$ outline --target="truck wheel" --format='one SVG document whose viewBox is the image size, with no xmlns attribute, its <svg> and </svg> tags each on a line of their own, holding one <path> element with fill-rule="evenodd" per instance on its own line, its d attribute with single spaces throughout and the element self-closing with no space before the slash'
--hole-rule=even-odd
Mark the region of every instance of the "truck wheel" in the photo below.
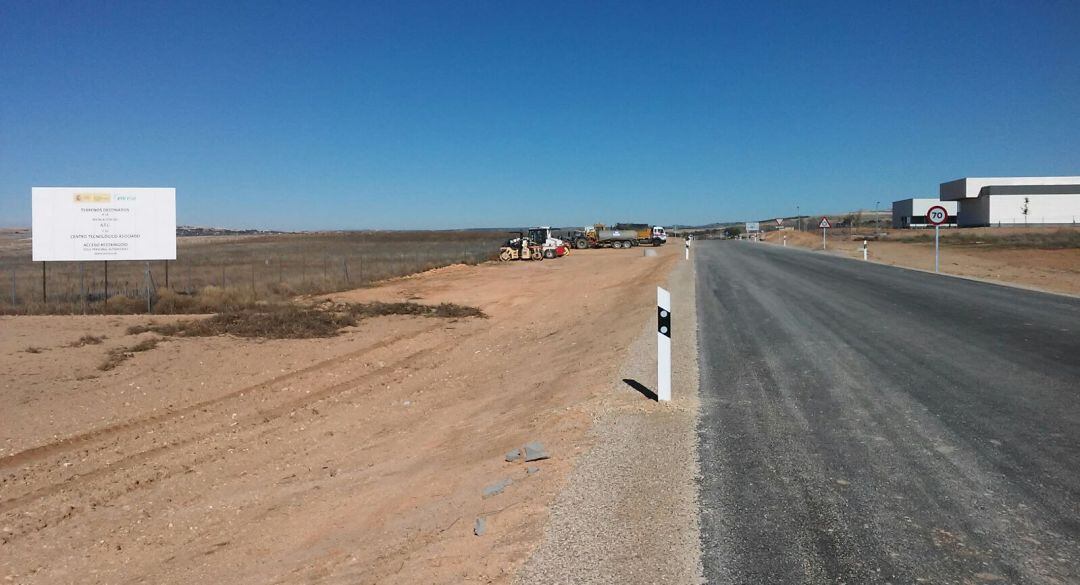
<svg viewBox="0 0 1080 585">
<path fill-rule="evenodd" d="M 555 250 L 554 250 L 549 249 L 544 251 L 543 256 L 544 258 L 548 259 L 552 259 L 556 257 L 556 253 Z"/>
<path fill-rule="evenodd" d="M 588 246 L 588 242 L 583 238 L 578 238 L 574 243 L 576 248 L 579 249 L 586 249 Z"/>
<path fill-rule="evenodd" d="M 612 247 L 616 249 L 621 249 L 622 247 L 622 242 L 618 241 L 616 241 L 612 243 Z"/>
</svg>

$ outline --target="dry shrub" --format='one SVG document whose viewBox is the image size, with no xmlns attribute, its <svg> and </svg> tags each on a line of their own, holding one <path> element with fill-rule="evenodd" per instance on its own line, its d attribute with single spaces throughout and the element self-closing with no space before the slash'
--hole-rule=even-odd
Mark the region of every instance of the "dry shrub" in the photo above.
<svg viewBox="0 0 1080 585">
<path fill-rule="evenodd" d="M 36 354 L 41 353 L 45 350 L 43 348 L 35 346 L 30 346 L 24 349 L 25 353 L 29 353 Z"/>
<path fill-rule="evenodd" d="M 1001 231 L 994 231 L 1002 228 L 971 230 L 947 230 L 942 232 L 940 236 L 942 244 L 958 246 L 974 246 L 1013 249 L 1071 249 L 1080 248 L 1080 230 L 1067 228 L 1020 230 L 1016 228 L 1005 228 Z M 934 241 L 934 230 L 919 230 L 908 232 L 894 232 L 889 234 L 889 240 L 913 243 L 925 243 Z"/>
<path fill-rule="evenodd" d="M 98 345 L 102 343 L 106 336 L 83 335 L 76 341 L 69 343 L 67 347 L 79 348 L 88 345 Z"/>
<path fill-rule="evenodd" d="M 106 360 L 99 365 L 98 369 L 102 371 L 108 371 L 113 369 L 123 362 L 133 357 L 135 353 L 148 351 L 157 347 L 161 340 L 157 338 L 150 338 L 142 341 L 130 347 L 125 348 L 123 347 L 111 349 L 106 355 Z"/>
<path fill-rule="evenodd" d="M 239 337 L 281 339 L 325 338 L 335 336 L 345 327 L 356 325 L 359 319 L 389 315 L 408 315 L 445 318 L 487 317 L 478 308 L 446 303 L 432 306 L 408 302 L 396 303 L 366 303 L 354 304 L 325 302 L 319 305 L 306 306 L 290 303 L 249 305 L 239 309 L 221 312 L 205 319 L 179 321 L 174 323 L 137 325 L 128 328 L 129 335 L 152 332 L 168 336 L 204 337 L 227 334 Z"/>
</svg>

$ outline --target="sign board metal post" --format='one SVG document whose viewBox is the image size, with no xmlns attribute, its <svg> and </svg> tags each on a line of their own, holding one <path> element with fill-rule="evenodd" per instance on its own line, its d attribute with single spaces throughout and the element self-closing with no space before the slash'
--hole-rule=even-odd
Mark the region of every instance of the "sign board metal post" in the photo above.
<svg viewBox="0 0 1080 585">
<path fill-rule="evenodd" d="M 670 292 L 660 287 L 657 287 L 658 326 L 657 331 L 658 348 L 657 369 L 657 401 L 671 401 L 671 301 Z"/>
<path fill-rule="evenodd" d="M 935 227 L 935 273 L 939 273 L 940 263 L 940 250 L 939 243 L 940 225 L 946 222 L 948 218 L 948 211 L 942 206 L 933 206 L 927 210 L 926 220 Z"/>
<path fill-rule="evenodd" d="M 822 230 L 822 234 L 823 250 L 827 249 L 826 248 L 826 230 L 831 228 L 831 224 L 828 219 L 828 218 L 823 216 L 819 222 L 819 226 Z"/>
</svg>

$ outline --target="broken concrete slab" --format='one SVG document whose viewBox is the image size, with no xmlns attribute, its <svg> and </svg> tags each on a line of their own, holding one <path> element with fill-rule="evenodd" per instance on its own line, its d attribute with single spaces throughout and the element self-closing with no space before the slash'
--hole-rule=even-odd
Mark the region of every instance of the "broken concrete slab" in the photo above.
<svg viewBox="0 0 1080 585">
<path fill-rule="evenodd" d="M 536 473 L 540 471 L 540 468 L 536 466 L 528 466 L 526 470 L 527 474 L 531 475 Z"/>
<path fill-rule="evenodd" d="M 486 519 L 482 517 L 477 517 L 474 523 L 474 536 L 483 536 L 486 532 Z"/>
<path fill-rule="evenodd" d="M 512 483 L 512 479 L 506 478 L 488 486 L 483 489 L 482 494 L 483 498 L 485 498 L 500 494 Z"/>
<path fill-rule="evenodd" d="M 526 444 L 524 447 L 525 461 L 528 462 L 546 459 L 550 457 L 544 446 L 538 441 L 534 441 Z"/>
<path fill-rule="evenodd" d="M 514 450 L 507 452 L 504 459 L 508 462 L 512 462 L 516 461 L 521 458 L 522 454 L 520 449 L 514 449 Z"/>
</svg>

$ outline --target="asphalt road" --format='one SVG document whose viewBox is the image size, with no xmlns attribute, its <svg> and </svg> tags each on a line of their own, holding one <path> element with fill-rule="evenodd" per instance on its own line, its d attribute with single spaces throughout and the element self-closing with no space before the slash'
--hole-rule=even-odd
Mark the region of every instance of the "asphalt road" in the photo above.
<svg viewBox="0 0 1080 585">
<path fill-rule="evenodd" d="M 766 243 L 703 241 L 696 248 L 702 411 L 700 427 L 702 542 L 705 572 L 710 583 L 769 584 L 830 583 L 1080 583 L 1080 300 L 860 262 Z"/>
</svg>

